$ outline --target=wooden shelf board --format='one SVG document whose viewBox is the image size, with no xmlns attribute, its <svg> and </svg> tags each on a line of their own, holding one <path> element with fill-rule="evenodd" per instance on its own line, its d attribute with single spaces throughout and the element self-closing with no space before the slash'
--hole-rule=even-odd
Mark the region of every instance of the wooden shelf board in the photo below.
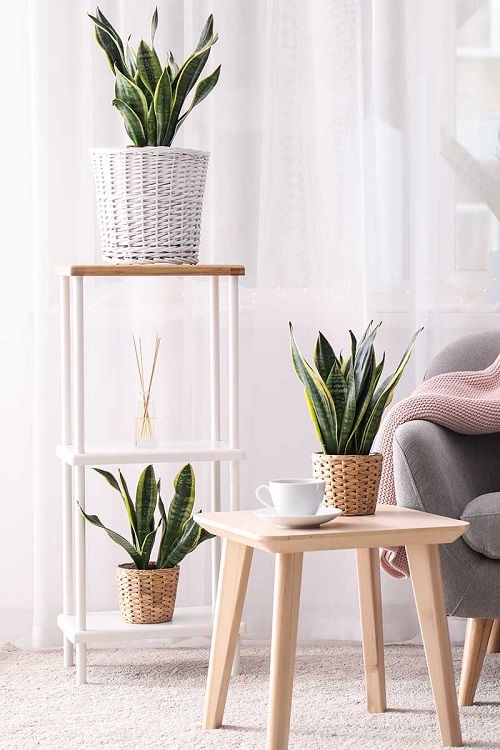
<svg viewBox="0 0 500 750">
<path fill-rule="evenodd" d="M 245 276 L 245 267 L 241 265 L 183 265 L 161 264 L 90 264 L 85 265 L 58 266 L 55 270 L 56 274 L 63 276 L 75 277 L 86 276 L 95 277 L 162 276 Z"/>
<path fill-rule="evenodd" d="M 137 449 L 129 445 L 93 446 L 86 448 L 85 453 L 77 453 L 72 445 L 59 445 L 56 450 L 57 456 L 71 466 L 126 464 L 137 464 L 198 461 L 211 461 L 242 460 L 246 457 L 243 449 L 230 448 L 228 443 L 223 441 L 185 441 L 165 443 L 156 448 Z"/>
<path fill-rule="evenodd" d="M 91 643 L 166 638 L 187 638 L 193 636 L 211 636 L 213 627 L 213 611 L 211 606 L 199 607 L 179 607 L 175 609 L 172 621 L 167 623 L 143 625 L 139 624 L 127 624 L 122 620 L 120 612 L 88 612 L 86 620 L 87 629 L 82 631 L 76 628 L 76 615 L 59 615 L 57 622 L 58 626 L 72 643 Z M 240 628 L 240 634 L 244 633 L 246 629 L 243 622 Z"/>
</svg>

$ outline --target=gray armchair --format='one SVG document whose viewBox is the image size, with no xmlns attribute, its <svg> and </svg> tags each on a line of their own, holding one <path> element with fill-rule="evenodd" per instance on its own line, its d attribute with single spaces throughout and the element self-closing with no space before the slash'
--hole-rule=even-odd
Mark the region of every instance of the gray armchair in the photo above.
<svg viewBox="0 0 500 750">
<path fill-rule="evenodd" d="M 473 436 L 457 434 L 441 426 L 425 421 L 413 421 L 400 426 L 396 431 L 394 441 L 394 461 L 396 496 L 399 505 L 458 519 L 472 500 L 479 496 L 500 491 L 500 433 Z M 460 705 L 472 705 L 486 651 L 500 651 L 500 559 L 493 559 L 471 548 L 462 537 L 453 543 L 441 546 L 441 554 L 447 614 L 468 619 L 459 697 Z M 432 362 L 426 374 L 426 378 L 445 372 L 473 370 L 480 370 L 490 365 L 500 353 L 500 331 L 491 331 L 464 337 L 454 342 L 441 351 Z M 499 521 L 498 538 L 500 545 L 500 525 Z"/>
</svg>

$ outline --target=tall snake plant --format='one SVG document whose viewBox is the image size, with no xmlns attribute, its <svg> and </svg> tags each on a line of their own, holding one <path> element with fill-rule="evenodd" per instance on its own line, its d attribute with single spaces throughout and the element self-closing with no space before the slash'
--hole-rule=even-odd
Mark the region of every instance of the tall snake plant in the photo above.
<svg viewBox="0 0 500 750">
<path fill-rule="evenodd" d="M 345 359 L 341 353 L 337 355 L 326 337 L 319 331 L 314 353 L 314 360 L 317 372 L 307 362 L 299 351 L 291 322 L 290 331 L 292 361 L 297 375 L 304 386 L 306 399 L 316 430 L 325 454 L 334 455 L 368 455 L 380 425 L 384 410 L 391 402 L 396 387 L 410 358 L 417 337 L 422 329 L 415 333 L 396 370 L 380 383 L 385 361 L 385 352 L 380 362 L 376 361 L 374 343 L 380 323 L 374 327 L 372 320 L 360 340 L 350 331 L 351 352 Z"/>
<path fill-rule="evenodd" d="M 211 49 L 218 37 L 213 30 L 213 15 L 209 16 L 194 52 L 179 66 L 170 50 L 163 65 L 155 48 L 155 37 L 158 25 L 158 13 L 156 8 L 151 21 L 150 44 L 141 39 L 136 51 L 130 46 L 130 36 L 126 44 L 98 7 L 95 16 L 89 15 L 94 24 L 97 43 L 104 51 L 115 77 L 115 96 L 113 103 L 123 117 L 125 129 L 135 146 L 170 146 L 177 132 L 195 106 L 205 99 L 217 83 L 220 73 L 220 65 L 208 76 L 200 81 L 188 106 L 187 97 L 196 84 L 208 60 Z"/>
<path fill-rule="evenodd" d="M 167 514 L 160 495 L 160 480 L 156 480 L 154 469 L 152 465 L 147 466 L 141 474 L 137 487 L 135 504 L 132 500 L 125 479 L 119 469 L 118 480 L 110 472 L 95 468 L 120 495 L 126 510 L 130 526 L 131 542 L 116 532 L 104 526 L 96 515 L 89 515 L 80 508 L 83 516 L 90 523 L 105 530 L 109 537 L 126 551 L 139 570 L 145 570 L 149 568 L 153 548 L 158 530 L 162 527 L 155 568 L 159 569 L 172 568 L 178 564 L 203 541 L 213 536 L 196 523 L 192 517 L 195 494 L 195 477 L 191 464 L 186 464 L 174 478 L 174 494 Z M 158 506 L 160 520 L 155 521 L 154 515 Z"/>
</svg>

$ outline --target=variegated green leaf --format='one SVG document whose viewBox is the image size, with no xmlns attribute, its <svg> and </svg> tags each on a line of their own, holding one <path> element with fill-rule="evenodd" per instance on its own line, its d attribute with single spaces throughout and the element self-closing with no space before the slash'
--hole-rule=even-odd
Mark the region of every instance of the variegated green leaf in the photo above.
<svg viewBox="0 0 500 750">
<path fill-rule="evenodd" d="M 157 125 L 157 140 L 156 145 L 168 145 L 165 141 L 170 115 L 172 98 L 172 94 L 170 78 L 166 68 L 162 73 L 157 85 L 154 95 L 154 107 Z"/>
<path fill-rule="evenodd" d="M 172 547 L 181 534 L 183 529 L 192 513 L 195 495 L 195 477 L 193 469 L 191 465 L 187 463 L 179 472 L 174 480 L 174 495 L 169 508 L 168 515 L 163 531 L 158 556 L 158 563 L 159 567 L 165 567 L 164 562 L 169 555 Z M 162 510 L 160 505 L 160 512 L 163 516 Z"/>
<path fill-rule="evenodd" d="M 116 72 L 115 91 L 116 99 L 125 103 L 137 116 L 143 128 L 144 134 L 147 133 L 148 105 L 145 97 L 139 86 L 135 82 L 128 79 L 117 70 Z"/>
<path fill-rule="evenodd" d="M 152 529 L 154 513 L 157 503 L 157 484 L 154 469 L 152 465 L 148 465 L 141 474 L 137 487 L 135 504 L 137 519 L 137 535 L 139 544 L 142 546 L 146 537 Z"/>
<path fill-rule="evenodd" d="M 208 59 L 211 47 L 215 43 L 216 39 L 214 36 L 207 44 L 196 53 L 189 57 L 180 70 L 175 78 L 172 82 L 172 97 L 173 101 L 171 115 L 166 137 L 167 144 L 170 144 L 175 134 L 178 120 L 187 96 L 196 83 Z"/>
<path fill-rule="evenodd" d="M 129 36 L 126 47 L 125 52 L 125 57 L 128 70 L 129 70 L 130 76 L 133 80 L 135 77 L 137 72 L 137 68 L 136 55 L 134 51 L 131 47 L 129 42 L 130 38 Z"/>
<path fill-rule="evenodd" d="M 91 524 L 104 530 L 112 540 L 123 548 L 132 559 L 138 569 L 145 569 L 142 558 L 140 553 L 129 541 L 119 534 L 104 526 L 98 517 L 94 515 L 89 515 L 79 506 L 81 512 L 84 518 Z"/>
<path fill-rule="evenodd" d="M 152 101 L 149 108 L 148 116 L 147 137 L 148 146 L 157 146 L 157 126 L 154 108 L 154 104 Z"/>
<path fill-rule="evenodd" d="M 292 361 L 297 374 L 308 394 L 311 406 L 315 411 L 317 427 L 322 438 L 322 442 L 325 453 L 330 454 L 337 454 L 337 422 L 334 403 L 326 386 L 302 356 L 298 348 L 291 323 L 289 323 Z"/>
<path fill-rule="evenodd" d="M 365 418 L 362 423 L 362 437 L 360 445 L 360 452 L 364 455 L 369 453 L 379 427 L 385 409 L 388 404 L 410 358 L 417 338 L 423 329 L 421 328 L 413 336 L 399 364 L 394 373 L 384 380 L 382 384 L 377 388 L 374 394 Z"/>
<path fill-rule="evenodd" d="M 104 15 L 98 6 L 96 9 L 96 19 L 93 19 L 95 23 L 96 21 L 113 37 L 122 53 L 124 48 L 123 43 L 120 36 L 109 21 Z"/>
<path fill-rule="evenodd" d="M 154 48 L 154 42 L 158 25 L 158 11 L 157 7 L 156 7 L 153 13 L 151 21 L 151 47 Z"/>
<path fill-rule="evenodd" d="M 318 372 L 322 380 L 326 383 L 332 369 L 334 363 L 338 361 L 334 351 L 330 343 L 320 330 L 316 343 L 314 351 L 314 361 Z"/>
<path fill-rule="evenodd" d="M 211 75 L 199 82 L 192 101 L 188 109 L 180 118 L 177 123 L 175 133 L 177 131 L 194 107 L 204 100 L 213 89 L 217 83 L 220 75 L 221 66 L 219 65 Z"/>
<path fill-rule="evenodd" d="M 199 41 L 195 50 L 196 53 L 205 46 L 213 36 L 213 29 L 214 21 L 212 13 L 208 18 L 202 31 Z"/>
<path fill-rule="evenodd" d="M 337 431 L 339 432 L 344 417 L 345 407 L 347 399 L 348 389 L 345 379 L 341 371 L 340 364 L 334 361 L 326 382 L 326 386 L 330 393 L 334 404 L 337 421 Z M 341 436 L 337 435 L 338 439 Z"/>
<path fill-rule="evenodd" d="M 194 550 L 198 545 L 200 541 L 202 531 L 202 527 L 195 522 L 193 518 L 190 518 L 185 525 L 181 535 L 170 549 L 167 558 L 162 567 L 167 568 L 172 568 L 179 564 L 184 558 L 188 554 Z"/>
<path fill-rule="evenodd" d="M 147 139 L 145 135 L 144 129 L 140 120 L 136 114 L 125 102 L 118 99 L 114 99 L 113 104 L 120 112 L 123 116 L 125 128 L 128 135 L 136 146 L 145 146 L 147 143 Z"/>
<path fill-rule="evenodd" d="M 129 76 L 123 55 L 116 42 L 110 34 L 98 24 L 94 18 L 93 18 L 95 25 L 95 35 L 97 43 L 104 50 L 110 66 L 114 73 L 117 69 L 126 76 Z"/>
<path fill-rule="evenodd" d="M 142 81 L 152 95 L 154 94 L 159 80 L 162 73 L 162 69 L 157 57 L 145 42 L 141 40 L 137 52 L 137 69 Z"/>
<path fill-rule="evenodd" d="M 356 406 L 357 402 L 353 368 L 351 368 L 348 373 L 346 378 L 347 396 L 345 404 L 344 413 L 340 429 L 340 432 L 338 440 L 338 450 L 341 454 L 345 452 L 346 445 L 349 440 L 356 416 Z"/>
</svg>

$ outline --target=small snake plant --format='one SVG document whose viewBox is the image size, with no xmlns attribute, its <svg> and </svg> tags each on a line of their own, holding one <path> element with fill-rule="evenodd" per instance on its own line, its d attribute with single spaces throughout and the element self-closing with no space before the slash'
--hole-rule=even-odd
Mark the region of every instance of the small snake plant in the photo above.
<svg viewBox="0 0 500 750">
<path fill-rule="evenodd" d="M 130 45 L 130 36 L 125 43 L 98 7 L 95 16 L 88 14 L 94 24 L 97 43 L 104 51 L 115 77 L 115 96 L 113 103 L 123 117 L 125 129 L 135 146 L 170 146 L 178 130 L 195 106 L 205 99 L 215 86 L 219 78 L 221 65 L 217 67 L 210 75 L 199 82 L 190 104 L 186 105 L 187 97 L 197 82 L 208 60 L 211 49 L 218 37 L 213 31 L 213 15 L 209 16 L 194 52 L 179 66 L 170 50 L 163 66 L 154 45 L 158 21 L 158 13 L 156 8 L 151 19 L 150 46 L 142 39 L 135 52 Z"/>
<path fill-rule="evenodd" d="M 203 541 L 213 536 L 196 523 L 192 517 L 195 494 L 195 478 L 192 466 L 187 463 L 174 478 L 174 494 L 167 514 L 160 495 L 160 480 L 156 480 L 154 469 L 152 465 L 147 466 L 141 474 L 137 487 L 135 505 L 132 500 L 125 479 L 119 469 L 118 480 L 110 472 L 95 468 L 121 496 L 128 516 L 132 542 L 103 525 L 97 516 L 88 514 L 80 508 L 82 514 L 87 521 L 95 526 L 104 529 L 111 539 L 122 547 L 131 558 L 139 570 L 147 570 L 150 565 L 151 556 L 157 533 L 161 526 L 161 534 L 155 567 L 159 569 L 172 568 L 178 564 Z M 160 516 L 159 521 L 155 521 L 154 514 L 158 506 Z"/>
<path fill-rule="evenodd" d="M 379 384 L 385 361 L 385 353 L 377 365 L 374 347 L 374 342 L 380 323 L 374 327 L 372 320 L 360 340 L 350 331 L 351 353 L 344 359 L 341 353 L 337 356 L 330 343 L 320 331 L 314 351 L 315 372 L 299 351 L 291 322 L 290 331 L 292 360 L 296 373 L 304 386 L 306 399 L 316 430 L 325 454 L 332 455 L 368 455 L 380 425 L 384 410 L 392 400 L 395 389 L 410 358 L 417 337 L 423 328 L 415 333 L 396 370 Z"/>
</svg>

